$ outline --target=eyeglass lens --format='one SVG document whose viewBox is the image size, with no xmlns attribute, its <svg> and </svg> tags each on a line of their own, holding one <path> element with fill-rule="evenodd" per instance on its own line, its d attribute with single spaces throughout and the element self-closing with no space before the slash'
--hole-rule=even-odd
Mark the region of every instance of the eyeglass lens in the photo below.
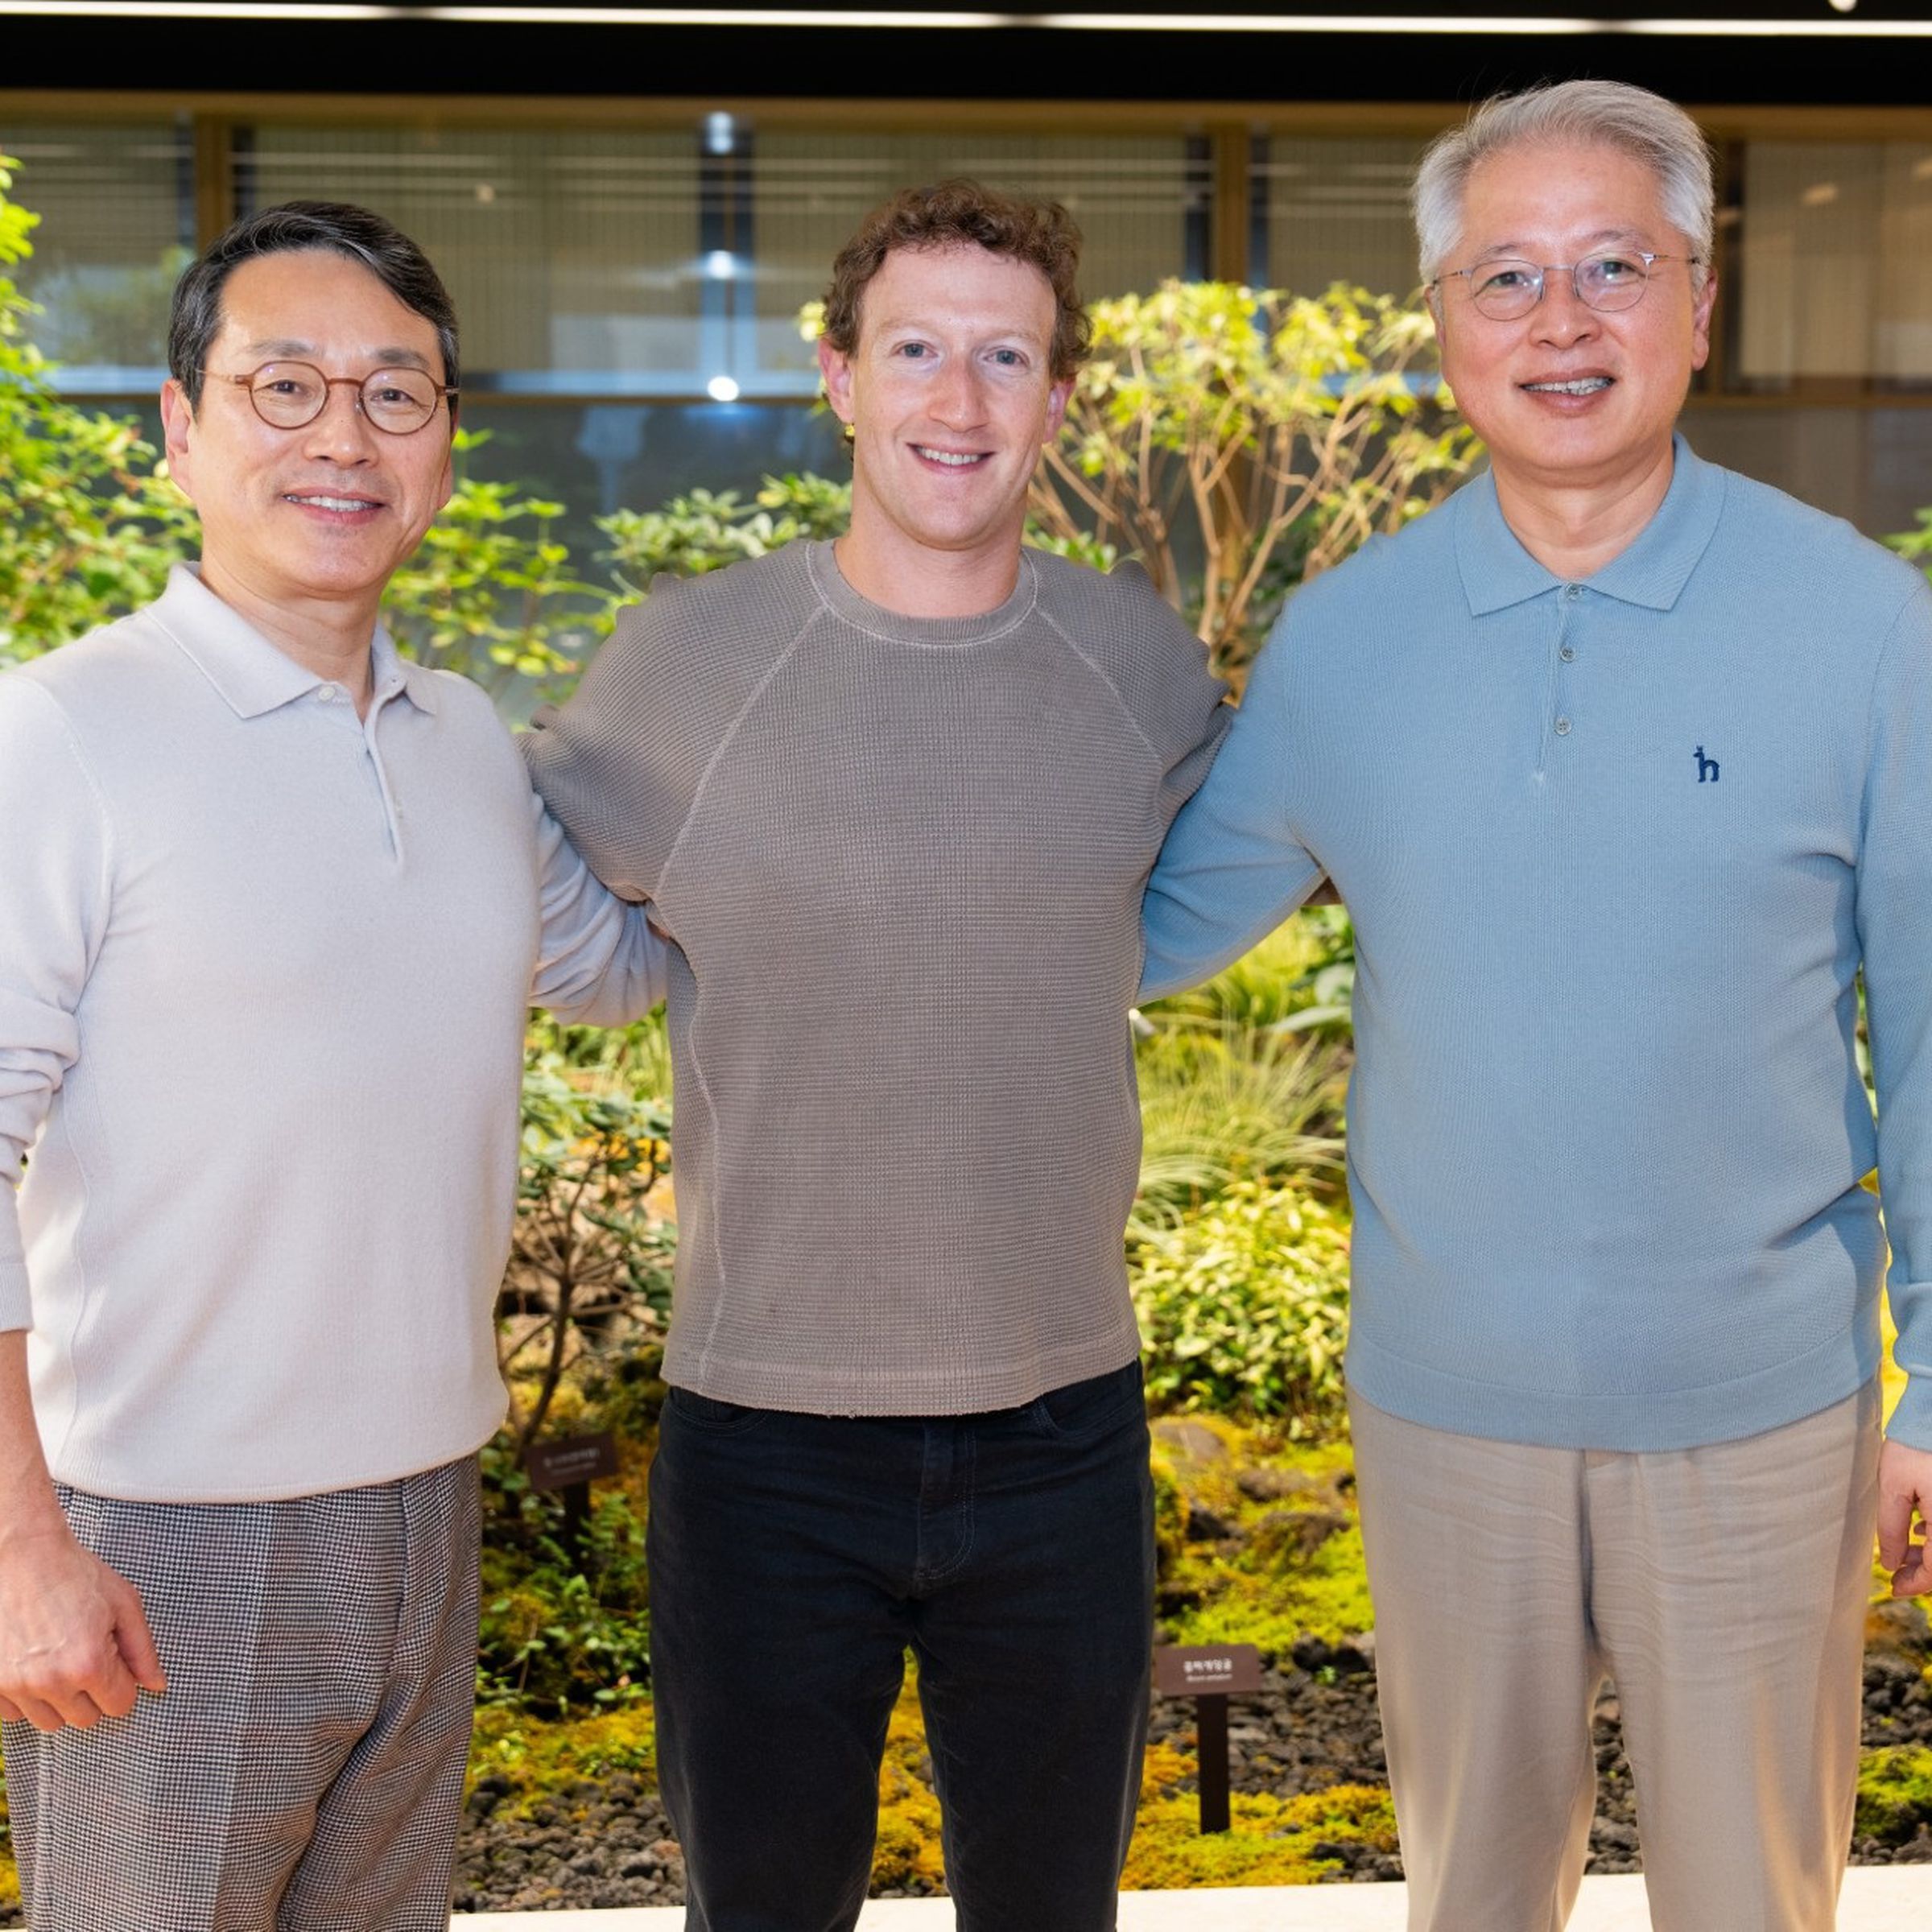
<svg viewBox="0 0 1932 1932">
<path fill-rule="evenodd" d="M 1546 275 L 1570 273 L 1577 296 L 1590 308 L 1609 312 L 1632 308 L 1641 299 L 1649 277 L 1649 266 L 1640 254 L 1609 252 L 1583 258 L 1567 271 L 1559 264 L 1546 267 L 1523 261 L 1501 260 L 1483 264 L 1470 275 L 1472 297 L 1480 312 L 1496 320 L 1511 320 L 1528 313 L 1542 296 Z"/>
<path fill-rule="evenodd" d="M 249 393 L 258 415 L 271 426 L 290 428 L 304 426 L 320 415 L 326 404 L 329 389 L 349 379 L 326 378 L 320 369 L 302 362 L 265 364 L 250 378 Z M 422 427 L 434 414 L 440 398 L 439 388 L 424 372 L 406 369 L 380 369 L 353 386 L 358 389 L 361 409 L 373 427 L 390 433 L 407 433 Z"/>
</svg>

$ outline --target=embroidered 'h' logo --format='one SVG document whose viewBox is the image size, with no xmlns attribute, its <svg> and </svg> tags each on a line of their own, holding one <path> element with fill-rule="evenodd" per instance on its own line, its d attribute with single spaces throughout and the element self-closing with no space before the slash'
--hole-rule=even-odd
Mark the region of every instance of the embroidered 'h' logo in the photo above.
<svg viewBox="0 0 1932 1932">
<path fill-rule="evenodd" d="M 1700 745 L 1695 748 L 1695 755 L 1699 764 L 1699 783 L 1719 782 L 1720 768 L 1718 762 L 1706 756 L 1704 748 Z"/>
</svg>

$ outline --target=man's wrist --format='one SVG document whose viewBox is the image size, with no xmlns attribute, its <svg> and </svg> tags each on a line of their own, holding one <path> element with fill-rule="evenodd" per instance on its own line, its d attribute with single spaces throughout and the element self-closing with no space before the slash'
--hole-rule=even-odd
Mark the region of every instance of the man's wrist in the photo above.
<svg viewBox="0 0 1932 1932">
<path fill-rule="evenodd" d="M 14 1498 L 0 1514 L 0 1560 L 31 1554 L 37 1546 L 72 1542 L 72 1533 L 52 1489 L 43 1482 L 41 1499 Z"/>
</svg>

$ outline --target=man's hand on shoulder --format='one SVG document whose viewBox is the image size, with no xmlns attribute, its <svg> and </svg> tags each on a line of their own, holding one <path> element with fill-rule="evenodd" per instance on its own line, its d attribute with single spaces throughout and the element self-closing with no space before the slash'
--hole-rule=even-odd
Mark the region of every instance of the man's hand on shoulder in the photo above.
<svg viewBox="0 0 1932 1932">
<path fill-rule="evenodd" d="M 159 1694 L 166 1689 L 165 1677 L 137 1590 L 79 1544 L 64 1523 L 56 1522 L 10 1537 L 0 1550 L 0 1719 L 23 1719 L 44 1732 L 91 1726 L 102 1717 L 122 1717 L 133 1711 L 139 1688 Z"/>
<path fill-rule="evenodd" d="M 1932 1593 L 1932 1562 L 1929 1562 L 1923 1533 L 1932 1514 L 1932 1451 L 1919 1449 L 1888 1437 L 1881 1451 L 1879 1467 L 1878 1543 L 1880 1564 L 1891 1572 L 1893 1596 L 1904 1597 Z M 1912 1535 L 1915 1516 L 1921 1532 L 1918 1541 Z"/>
</svg>

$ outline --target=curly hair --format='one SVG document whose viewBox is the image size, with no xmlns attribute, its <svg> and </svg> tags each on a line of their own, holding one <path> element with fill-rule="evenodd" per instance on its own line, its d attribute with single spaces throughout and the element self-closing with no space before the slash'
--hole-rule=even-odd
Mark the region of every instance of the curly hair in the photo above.
<svg viewBox="0 0 1932 1932">
<path fill-rule="evenodd" d="M 1059 204 L 1001 193 L 969 179 L 955 178 L 927 187 L 903 190 L 873 210 L 836 258 L 824 304 L 824 336 L 832 348 L 848 356 L 857 351 L 862 296 L 867 286 L 894 250 L 941 249 L 968 242 L 1033 266 L 1044 276 L 1055 296 L 1056 316 L 1051 352 L 1051 374 L 1056 382 L 1071 378 L 1089 353 L 1092 328 L 1075 285 L 1082 236 L 1070 215 Z"/>
</svg>

